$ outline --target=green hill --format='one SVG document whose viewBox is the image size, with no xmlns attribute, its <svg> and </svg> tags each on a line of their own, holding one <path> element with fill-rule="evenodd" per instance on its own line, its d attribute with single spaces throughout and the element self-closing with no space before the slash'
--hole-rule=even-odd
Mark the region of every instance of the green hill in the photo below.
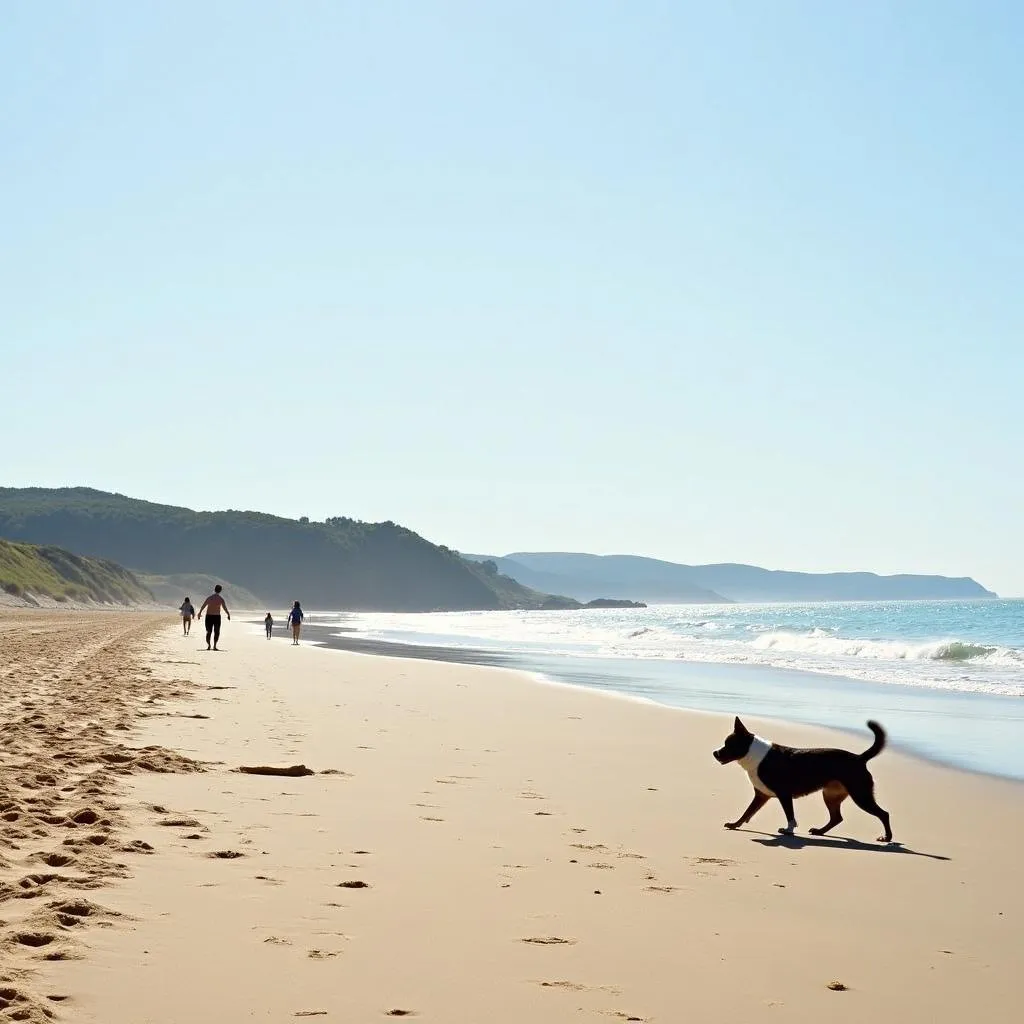
<svg viewBox="0 0 1024 1024">
<path fill-rule="evenodd" d="M 48 598 L 58 602 L 72 601 L 130 605 L 152 602 L 152 596 L 133 574 L 111 561 L 80 556 L 54 546 L 39 546 L 0 540 L 0 590 L 33 604 L 33 599 Z"/>
<path fill-rule="evenodd" d="M 227 578 L 273 606 L 301 600 L 306 607 L 360 610 L 405 611 L 552 607 L 552 598 L 465 561 L 455 552 L 432 543 L 394 522 L 370 523 L 334 517 L 323 522 L 297 521 L 250 511 L 197 512 L 186 508 L 157 504 L 87 488 L 0 488 L 0 536 L 32 543 L 55 544 L 131 566 L 137 571 L 152 575 L 202 574 Z"/>
</svg>

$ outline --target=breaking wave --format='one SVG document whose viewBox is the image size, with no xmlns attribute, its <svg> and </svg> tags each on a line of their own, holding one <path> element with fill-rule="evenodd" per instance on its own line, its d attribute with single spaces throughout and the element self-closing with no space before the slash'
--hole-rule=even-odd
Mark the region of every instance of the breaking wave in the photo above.
<svg viewBox="0 0 1024 1024">
<path fill-rule="evenodd" d="M 784 651 L 847 658 L 851 657 L 890 661 L 911 660 L 924 660 L 954 662 L 981 661 L 991 664 L 1024 665 L 1024 658 L 1021 651 L 999 646 L 990 646 L 953 639 L 914 643 L 903 641 L 840 638 L 817 629 L 805 634 L 781 631 L 763 634 L 749 643 L 752 648 L 764 651 Z"/>
</svg>

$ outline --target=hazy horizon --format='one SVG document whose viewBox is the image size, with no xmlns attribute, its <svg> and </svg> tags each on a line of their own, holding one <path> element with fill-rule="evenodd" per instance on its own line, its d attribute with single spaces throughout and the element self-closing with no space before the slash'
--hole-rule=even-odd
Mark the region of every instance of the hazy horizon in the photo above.
<svg viewBox="0 0 1024 1024">
<path fill-rule="evenodd" d="M 622 552 L 693 564 L 730 561 L 792 570 L 967 575 L 1002 595 L 1024 595 L 1022 412 L 1024 310 L 1019 291 L 1024 214 L 1018 41 L 1024 36 L 1024 8 L 1005 2 L 740 5 L 428 2 L 415 5 L 71 2 L 12 6 L 0 42 L 6 157 L 0 167 L 0 338 L 8 368 L 2 485 L 91 486 L 196 509 L 249 508 L 278 515 L 393 520 L 456 550 Z"/>
</svg>

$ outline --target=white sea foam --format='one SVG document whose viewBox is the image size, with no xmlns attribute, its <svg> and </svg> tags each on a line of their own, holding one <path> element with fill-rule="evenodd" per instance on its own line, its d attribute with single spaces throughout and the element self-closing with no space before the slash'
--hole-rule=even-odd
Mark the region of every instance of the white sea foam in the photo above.
<svg viewBox="0 0 1024 1024">
<path fill-rule="evenodd" d="M 846 658 L 855 657 L 882 660 L 986 661 L 991 664 L 1024 665 L 1022 652 L 1004 647 L 976 644 L 954 639 L 935 640 L 923 643 L 912 643 L 903 641 L 843 638 L 815 629 L 811 633 L 802 634 L 779 631 L 763 634 L 750 644 L 757 650 L 781 650 L 838 656 Z"/>
<path fill-rule="evenodd" d="M 891 683 L 1024 697 L 1024 602 L 972 602 L 786 605 L 662 606 L 632 610 L 611 609 L 553 612 L 479 612 L 412 615 L 363 614 L 351 617 L 362 635 L 375 639 L 512 652 L 527 655 L 629 659 L 681 659 L 689 662 L 764 665 Z"/>
</svg>

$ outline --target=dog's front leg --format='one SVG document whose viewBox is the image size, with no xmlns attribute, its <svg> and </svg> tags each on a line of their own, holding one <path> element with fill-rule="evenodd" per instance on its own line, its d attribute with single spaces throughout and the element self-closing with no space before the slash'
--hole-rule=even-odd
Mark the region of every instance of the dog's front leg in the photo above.
<svg viewBox="0 0 1024 1024">
<path fill-rule="evenodd" d="M 724 827 L 728 829 L 736 829 L 747 823 L 762 806 L 768 801 L 769 797 L 758 790 L 755 790 L 754 795 L 749 805 L 737 821 L 730 823 L 725 823 Z"/>
<path fill-rule="evenodd" d="M 785 835 L 792 835 L 795 831 L 797 827 L 792 796 L 788 794 L 778 793 L 777 795 L 787 819 L 787 823 L 786 827 L 778 829 L 779 833 Z"/>
</svg>

